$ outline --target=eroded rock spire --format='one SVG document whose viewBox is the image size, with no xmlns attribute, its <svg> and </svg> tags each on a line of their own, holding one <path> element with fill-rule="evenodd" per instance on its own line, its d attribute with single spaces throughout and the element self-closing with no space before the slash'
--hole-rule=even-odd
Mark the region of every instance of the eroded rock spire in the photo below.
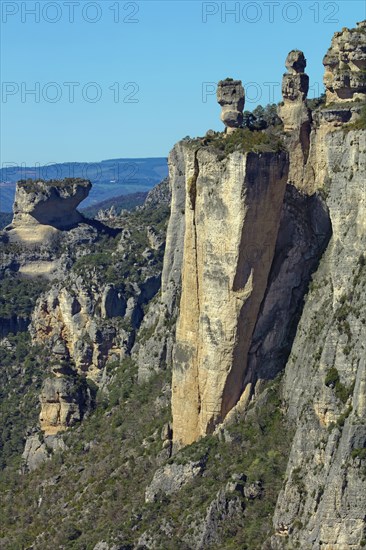
<svg viewBox="0 0 366 550">
<path fill-rule="evenodd" d="M 226 127 L 226 133 L 231 133 L 243 124 L 243 113 L 245 102 L 245 93 L 241 80 L 225 79 L 226 80 L 219 81 L 217 89 L 217 100 L 221 107 L 222 107 L 221 118 Z"/>
<path fill-rule="evenodd" d="M 308 110 L 305 104 L 309 87 L 309 76 L 305 73 L 306 61 L 303 51 L 298 50 L 291 50 L 286 59 L 285 64 L 288 72 L 283 75 L 282 86 L 283 105 L 280 107 L 279 114 L 283 121 L 285 131 L 291 131 L 299 127 L 304 120 L 308 120 Z"/>
</svg>

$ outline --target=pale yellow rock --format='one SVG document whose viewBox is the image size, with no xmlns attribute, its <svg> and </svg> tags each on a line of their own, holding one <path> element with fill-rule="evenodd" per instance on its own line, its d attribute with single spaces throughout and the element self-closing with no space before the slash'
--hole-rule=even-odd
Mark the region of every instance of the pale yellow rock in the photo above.
<svg viewBox="0 0 366 550">
<path fill-rule="evenodd" d="M 182 274 L 182 292 L 174 357 L 172 391 L 173 437 L 176 445 L 189 444 L 207 433 L 211 433 L 237 402 L 242 392 L 248 350 L 260 305 L 263 298 L 274 251 L 287 176 L 287 155 L 283 153 L 245 154 L 236 152 L 220 162 L 214 153 L 201 149 L 196 153 L 187 147 L 186 154 L 186 192 L 184 256 Z"/>
<path fill-rule="evenodd" d="M 64 378 L 47 378 L 43 384 L 40 396 L 41 407 L 40 418 L 40 426 L 45 435 L 54 435 L 66 429 L 77 421 L 81 420 L 81 414 L 82 396 L 80 392 L 73 382 Z"/>
</svg>

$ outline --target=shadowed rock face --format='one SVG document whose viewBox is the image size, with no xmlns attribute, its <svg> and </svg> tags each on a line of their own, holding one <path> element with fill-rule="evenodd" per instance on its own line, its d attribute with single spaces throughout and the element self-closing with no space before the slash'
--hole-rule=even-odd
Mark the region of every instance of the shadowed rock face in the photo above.
<svg viewBox="0 0 366 550">
<path fill-rule="evenodd" d="M 6 228 L 11 241 L 18 241 L 27 243 L 42 243 L 48 240 L 60 230 L 68 230 L 84 220 L 84 218 L 75 208 L 87 197 L 91 188 L 91 182 L 87 180 L 75 179 L 68 179 L 56 182 L 32 181 L 21 181 L 17 183 L 15 199 L 13 210 L 14 214 L 12 224 Z"/>
<path fill-rule="evenodd" d="M 336 32 L 332 40 L 331 46 L 324 57 L 323 62 L 325 68 L 324 81 L 326 89 L 326 97 L 327 103 L 347 101 L 351 101 L 357 99 L 366 100 L 366 21 L 358 22 L 356 28 L 352 29 L 345 28 L 340 32 Z"/>
</svg>

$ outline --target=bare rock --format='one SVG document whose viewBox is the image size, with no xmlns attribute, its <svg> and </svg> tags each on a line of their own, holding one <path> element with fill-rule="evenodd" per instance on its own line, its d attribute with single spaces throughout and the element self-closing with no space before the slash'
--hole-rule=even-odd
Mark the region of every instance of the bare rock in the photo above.
<svg viewBox="0 0 366 550">
<path fill-rule="evenodd" d="M 226 79 L 219 82 L 217 89 L 217 101 L 222 108 L 221 117 L 222 122 L 225 124 L 227 133 L 231 133 L 237 128 L 241 127 L 243 120 L 243 112 L 245 101 L 245 92 L 241 81 L 239 80 Z"/>
<path fill-rule="evenodd" d="M 220 163 L 216 155 L 204 149 L 194 151 L 187 146 L 185 167 L 186 189 L 184 249 L 182 273 L 182 291 L 179 317 L 176 331 L 177 337 L 173 355 L 172 398 L 173 432 L 174 445 L 185 445 L 214 430 L 238 401 L 243 391 L 243 381 L 247 368 L 248 352 L 261 303 L 263 299 L 275 248 L 287 178 L 288 158 L 285 153 L 242 154 L 239 150 Z M 246 227 L 251 227 L 250 233 L 246 234 Z"/>
<path fill-rule="evenodd" d="M 31 435 L 26 440 L 25 447 L 22 455 L 23 463 L 22 472 L 32 471 L 36 469 L 43 463 L 51 457 L 47 451 L 45 443 L 41 441 L 38 435 Z"/>
<path fill-rule="evenodd" d="M 19 242 L 27 244 L 36 244 L 48 242 L 55 238 L 60 230 L 69 229 L 84 221 L 84 217 L 76 210 L 81 201 L 87 197 L 91 188 L 91 181 L 71 178 L 63 180 L 46 182 L 44 181 L 22 180 L 17 183 L 15 199 L 13 210 L 14 214 L 12 224 L 6 228 L 10 242 Z"/>
<path fill-rule="evenodd" d="M 204 462 L 200 461 L 194 462 L 190 461 L 185 464 L 177 464 L 175 463 L 166 465 L 156 471 L 152 480 L 145 493 L 145 502 L 154 502 L 164 495 L 169 495 L 178 492 L 183 486 L 202 473 L 204 469 Z"/>
<path fill-rule="evenodd" d="M 347 101 L 362 100 L 366 100 L 366 21 L 358 22 L 356 28 L 351 29 L 345 28 L 340 32 L 335 33 L 332 40 L 331 45 L 323 59 L 323 64 L 325 68 L 324 81 L 326 89 L 326 97 L 327 103 Z"/>
<path fill-rule="evenodd" d="M 222 539 L 222 532 L 224 524 L 226 530 L 230 529 L 230 524 L 234 534 L 243 518 L 243 512 L 245 507 L 244 500 L 238 495 L 229 494 L 224 490 L 220 490 L 207 508 L 206 514 L 203 520 L 199 524 L 194 526 L 194 534 L 184 537 L 191 543 L 190 547 L 200 550 L 212 547 L 211 545 L 220 545 L 224 542 Z"/>
<path fill-rule="evenodd" d="M 40 426 L 45 435 L 54 435 L 80 421 L 83 415 L 85 402 L 86 400 L 81 387 L 73 379 L 57 377 L 59 378 L 46 378 L 43 384 L 40 396 L 41 407 L 40 420 Z"/>
<path fill-rule="evenodd" d="M 169 178 L 166 178 L 158 184 L 148 193 L 144 203 L 144 208 L 148 208 L 160 206 L 164 204 L 170 205 L 171 199 L 171 190 L 169 182 Z"/>
<path fill-rule="evenodd" d="M 309 87 L 309 76 L 304 72 L 306 65 L 306 60 L 302 51 L 296 50 L 291 50 L 288 55 L 285 62 L 288 72 L 283 75 L 282 88 L 283 102 L 279 108 L 278 113 L 284 124 L 284 130 L 288 133 L 287 142 L 290 155 L 289 181 L 301 189 L 306 162 L 308 158 L 310 145 L 311 117 L 310 111 L 306 104 L 306 100 Z"/>
<path fill-rule="evenodd" d="M 304 120 L 308 120 L 308 111 L 304 103 L 306 99 L 309 87 L 309 76 L 304 72 L 306 65 L 306 60 L 303 52 L 296 50 L 291 50 L 288 55 L 285 62 L 288 72 L 283 75 L 282 86 L 283 105 L 279 110 L 279 117 L 283 120 L 285 131 L 291 131 L 295 129 L 299 129 Z"/>
<path fill-rule="evenodd" d="M 287 56 L 285 64 L 289 74 L 295 74 L 304 73 L 306 65 L 306 60 L 303 52 L 299 50 L 292 50 Z"/>
</svg>

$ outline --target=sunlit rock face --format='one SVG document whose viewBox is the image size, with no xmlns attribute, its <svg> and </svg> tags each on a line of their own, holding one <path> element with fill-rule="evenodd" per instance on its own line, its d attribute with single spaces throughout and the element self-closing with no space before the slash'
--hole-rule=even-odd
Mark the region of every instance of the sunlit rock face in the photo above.
<svg viewBox="0 0 366 550">
<path fill-rule="evenodd" d="M 188 146 L 185 150 L 185 229 L 182 274 L 182 292 L 173 361 L 172 401 L 173 421 L 173 438 L 177 445 L 188 444 L 205 434 L 213 431 L 237 402 L 242 392 L 247 363 L 247 356 L 260 305 L 264 295 L 275 248 L 287 178 L 288 158 L 286 153 L 245 154 L 236 152 L 221 160 L 212 152 L 201 149 L 195 151 Z"/>
<path fill-rule="evenodd" d="M 222 108 L 221 117 L 222 122 L 226 125 L 226 133 L 230 134 L 243 124 L 243 112 L 245 101 L 245 92 L 241 81 L 239 80 L 226 79 L 218 83 L 217 92 L 217 101 Z"/>
</svg>

